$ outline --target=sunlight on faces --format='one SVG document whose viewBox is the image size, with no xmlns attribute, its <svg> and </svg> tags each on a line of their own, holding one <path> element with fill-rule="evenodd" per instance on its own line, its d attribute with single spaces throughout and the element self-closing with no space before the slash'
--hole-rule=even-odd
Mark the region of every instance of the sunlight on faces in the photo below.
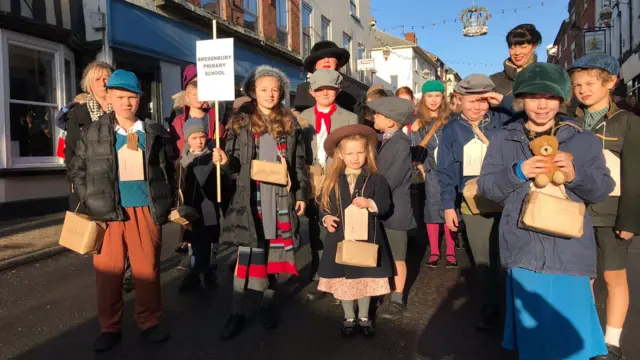
<svg viewBox="0 0 640 360">
<path fill-rule="evenodd" d="M 603 101 L 608 100 L 611 91 L 614 87 L 617 80 L 617 76 L 599 76 L 599 70 L 595 69 L 589 70 L 579 70 L 571 73 L 571 78 L 573 93 L 579 101 L 587 107 L 595 105 Z"/>
<path fill-rule="evenodd" d="M 255 84 L 256 92 L 256 99 L 258 106 L 264 113 L 268 113 L 279 103 L 280 91 L 280 84 L 277 78 L 266 76 L 258 79 Z"/>
<path fill-rule="evenodd" d="M 136 112 L 138 108 L 140 100 L 140 95 L 132 92 L 120 89 L 113 88 L 107 91 L 108 102 L 112 105 L 114 113 L 119 117 L 130 120 L 136 120 Z"/>
<path fill-rule="evenodd" d="M 206 134 L 203 132 L 195 132 L 189 136 L 188 141 L 190 148 L 198 152 L 200 152 L 204 150 L 206 142 Z"/>
<path fill-rule="evenodd" d="M 326 57 L 316 62 L 315 67 L 316 70 L 321 69 L 328 69 L 337 70 L 338 62 L 339 61 L 335 58 Z"/>
<path fill-rule="evenodd" d="M 522 44 L 520 45 L 513 45 L 509 50 L 510 58 L 514 65 L 519 68 L 524 67 L 532 58 L 537 47 L 537 45 L 527 44 Z"/>
<path fill-rule="evenodd" d="M 423 96 L 422 100 L 426 106 L 429 110 L 434 112 L 438 110 L 442 103 L 444 99 L 444 95 L 442 93 L 438 92 L 428 92 L 430 93 L 423 94 Z"/>
<path fill-rule="evenodd" d="M 105 98 L 107 93 L 106 86 L 108 79 L 112 73 L 104 69 L 100 69 L 98 68 L 94 70 L 92 75 L 90 79 L 89 92 L 96 98 L 101 98 L 99 99 Z"/>
<path fill-rule="evenodd" d="M 482 98 L 486 93 L 480 94 L 461 95 L 459 98 L 461 107 L 462 114 L 469 120 L 472 121 L 479 121 L 483 119 L 487 113 L 489 109 L 489 105 L 486 99 Z"/>
<path fill-rule="evenodd" d="M 551 95 L 535 94 L 523 96 L 524 109 L 528 117 L 528 121 L 539 127 L 543 127 L 553 120 L 558 112 L 561 104 L 561 99 Z"/>
<path fill-rule="evenodd" d="M 347 168 L 354 170 L 359 170 L 365 165 L 367 152 L 366 141 L 365 139 L 346 139 L 341 141 L 337 150 L 337 154 L 339 158 L 343 160 Z"/>
<path fill-rule="evenodd" d="M 204 102 L 198 100 L 198 92 L 197 83 L 193 81 L 191 82 L 190 82 L 185 90 L 185 101 L 186 105 L 192 108 L 201 109 L 203 108 Z"/>
<path fill-rule="evenodd" d="M 340 90 L 332 87 L 321 87 L 316 90 L 310 90 L 311 96 L 315 98 L 317 104 L 322 107 L 328 107 L 334 104 L 336 97 Z"/>
</svg>

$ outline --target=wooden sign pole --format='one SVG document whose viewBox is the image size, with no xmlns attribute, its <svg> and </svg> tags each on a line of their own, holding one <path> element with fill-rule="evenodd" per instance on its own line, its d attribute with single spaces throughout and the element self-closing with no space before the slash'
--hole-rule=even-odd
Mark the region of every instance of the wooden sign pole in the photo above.
<svg viewBox="0 0 640 360">
<path fill-rule="evenodd" d="M 215 134 L 216 148 L 220 149 L 220 136 L 219 132 L 220 128 L 219 119 L 219 102 L 217 99 L 215 102 Z M 217 202 L 221 204 L 221 167 L 220 163 L 217 163 L 216 166 Z M 212 24 L 213 40 L 217 39 L 217 20 L 213 20 Z"/>
</svg>

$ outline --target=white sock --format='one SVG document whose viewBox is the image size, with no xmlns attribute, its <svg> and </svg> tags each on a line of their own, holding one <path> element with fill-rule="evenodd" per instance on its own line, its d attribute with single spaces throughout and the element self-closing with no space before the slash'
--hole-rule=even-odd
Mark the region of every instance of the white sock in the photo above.
<svg viewBox="0 0 640 360">
<path fill-rule="evenodd" d="M 605 338 L 605 342 L 608 344 L 613 345 L 619 347 L 620 345 L 620 339 L 623 328 L 614 328 L 607 325 L 606 327 Z"/>
</svg>

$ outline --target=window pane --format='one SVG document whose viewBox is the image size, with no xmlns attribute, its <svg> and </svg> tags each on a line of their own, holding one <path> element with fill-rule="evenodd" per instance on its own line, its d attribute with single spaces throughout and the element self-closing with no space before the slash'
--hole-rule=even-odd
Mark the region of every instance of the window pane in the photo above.
<svg viewBox="0 0 640 360">
<path fill-rule="evenodd" d="M 257 15 L 258 11 L 258 9 L 257 0 L 244 0 L 244 4 L 243 8 L 246 10 L 248 10 L 252 13 L 256 15 Z"/>
<path fill-rule="evenodd" d="M 65 96 L 64 103 L 69 103 L 72 99 L 72 83 L 71 64 L 70 60 L 66 59 L 64 61 L 64 67 L 65 79 L 64 77 L 65 85 Z"/>
<path fill-rule="evenodd" d="M 309 56 L 311 48 L 311 40 L 310 35 L 306 34 L 304 34 L 303 37 L 303 58 L 305 58 L 308 56 Z"/>
<path fill-rule="evenodd" d="M 350 3 L 350 14 L 356 16 L 357 16 L 357 10 L 356 5 L 354 0 L 351 0 Z"/>
<path fill-rule="evenodd" d="M 330 20 L 326 19 L 327 18 L 322 17 L 322 40 L 330 40 Z"/>
<path fill-rule="evenodd" d="M 302 12 L 302 22 L 303 32 L 307 34 L 310 34 L 312 8 L 310 7 L 305 3 L 303 3 Z"/>
<path fill-rule="evenodd" d="M 220 14 L 220 10 L 219 1 L 217 0 L 200 0 L 200 6 L 205 9 L 219 15 Z"/>
<path fill-rule="evenodd" d="M 18 46 L 13 44 L 8 44 L 9 55 L 10 99 L 49 103 L 57 103 L 56 96 L 56 92 L 54 66 L 54 54 L 30 49 Z"/>
<path fill-rule="evenodd" d="M 288 46 L 288 33 L 278 30 L 277 33 L 277 37 L 278 43 L 279 45 L 287 48 Z"/>
<path fill-rule="evenodd" d="M 277 19 L 276 17 L 277 27 L 283 30 L 287 30 L 288 28 L 287 9 L 287 4 L 288 0 L 278 0 L 277 2 L 276 9 Z"/>
<path fill-rule="evenodd" d="M 54 156 L 54 146 L 53 137 L 54 129 L 53 125 L 56 108 L 41 106 L 35 106 L 11 103 L 10 106 L 10 123 L 11 151 L 12 157 Z"/>
<path fill-rule="evenodd" d="M 258 26 L 257 19 L 256 17 L 245 12 L 244 15 L 244 28 L 253 32 L 257 34 L 258 32 Z"/>
</svg>

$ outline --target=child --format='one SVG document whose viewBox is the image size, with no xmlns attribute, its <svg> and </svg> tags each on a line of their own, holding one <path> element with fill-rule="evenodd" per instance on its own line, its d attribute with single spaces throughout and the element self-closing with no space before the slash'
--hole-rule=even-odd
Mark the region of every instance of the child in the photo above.
<svg viewBox="0 0 640 360">
<path fill-rule="evenodd" d="M 618 109 L 609 95 L 615 86 L 619 69 L 618 61 L 610 55 L 600 54 L 592 54 L 578 59 L 569 69 L 575 97 L 582 104 L 577 108 L 578 124 L 586 129 L 594 132 L 602 141 L 601 146 L 615 155 L 620 161 L 617 177 L 621 184 L 619 196 L 610 196 L 600 203 L 589 205 L 589 212 L 593 219 L 599 258 L 604 270 L 604 279 L 607 285 L 608 292 L 605 341 L 609 350 L 609 359 L 623 358 L 620 346 L 620 337 L 629 306 L 629 290 L 626 269 L 627 254 L 634 235 L 640 233 L 640 223 L 636 220 L 640 210 L 640 194 L 636 189 L 637 176 L 640 172 L 640 118 L 627 111 Z"/>
<path fill-rule="evenodd" d="M 412 144 L 416 147 L 414 152 L 415 160 L 423 164 L 426 175 L 424 185 L 424 197 L 421 201 L 424 205 L 424 219 L 430 247 L 430 255 L 425 264 L 430 267 L 438 267 L 441 258 L 439 237 L 441 224 L 444 224 L 444 211 L 440 197 L 440 191 L 436 159 L 439 143 L 442 138 L 442 130 L 449 120 L 450 110 L 444 95 L 446 89 L 441 81 L 431 80 L 424 83 L 422 87 L 422 97 L 419 107 L 419 117 L 412 127 Z M 446 249 L 445 263 L 447 268 L 456 268 L 458 264 L 455 253 L 455 232 L 443 225 L 445 235 Z"/>
<path fill-rule="evenodd" d="M 499 291 L 498 282 L 500 269 L 497 248 L 497 228 L 500 212 L 491 211 L 487 213 L 473 214 L 466 201 L 462 199 L 463 190 L 467 182 L 477 177 L 481 166 L 481 161 L 476 161 L 474 167 L 464 167 L 464 157 L 481 159 L 483 149 L 480 145 L 488 143 L 488 139 L 511 119 L 513 98 L 493 92 L 496 87 L 487 76 L 479 74 L 471 74 L 457 84 L 455 90 L 461 106 L 461 113 L 453 116 L 444 128 L 438 149 L 437 167 L 440 189 L 440 198 L 444 211 L 444 219 L 447 226 L 451 231 L 458 231 L 459 225 L 458 213 L 462 213 L 466 232 L 475 265 L 476 280 L 475 285 L 479 296 L 480 316 L 476 324 L 478 330 L 492 330 L 499 319 Z M 469 150 L 474 151 L 465 154 L 465 145 L 475 142 Z M 499 109 L 491 109 L 489 105 L 498 105 Z"/>
<path fill-rule="evenodd" d="M 303 214 L 306 206 L 308 181 L 308 173 L 305 161 L 305 148 L 299 124 L 288 109 L 281 102 L 289 97 L 290 83 L 286 75 L 279 70 L 268 66 L 259 66 L 246 80 L 243 88 L 247 95 L 252 98 L 250 113 L 238 112 L 233 114 L 228 125 L 229 133 L 225 150 L 214 149 L 213 163 L 221 163 L 223 172 L 237 178 L 235 191 L 232 196 L 230 206 L 226 214 L 220 242 L 240 247 L 233 285 L 232 312 L 221 335 L 221 340 L 229 340 L 241 333 L 245 323 L 242 302 L 246 288 L 263 292 L 263 326 L 267 329 L 277 328 L 278 322 L 272 301 L 275 295 L 277 281 L 286 280 L 278 274 L 298 275 L 294 251 L 299 244 L 296 232 L 298 228 L 297 217 Z M 252 180 L 252 167 L 257 165 L 256 160 L 264 162 L 285 162 L 289 181 L 287 185 L 278 185 Z"/>
<path fill-rule="evenodd" d="M 309 120 L 311 136 L 306 136 L 308 150 L 307 165 L 320 167 L 323 173 L 327 167 L 330 160 L 324 150 L 324 142 L 328 135 L 339 128 L 344 126 L 358 123 L 358 116 L 342 108 L 336 104 L 336 99 L 340 91 L 340 87 L 343 79 L 339 72 L 331 69 L 317 69 L 309 78 L 310 89 L 309 93 L 315 100 L 315 105 L 301 113 L 302 118 Z M 306 216 L 310 219 L 309 228 L 310 244 L 313 251 L 314 263 L 314 273 L 323 253 L 322 242 L 326 234 L 320 223 L 320 213 L 315 201 L 311 201 L 306 210 Z M 315 289 L 307 294 L 308 300 L 318 300 L 324 298 L 326 294 Z M 310 198 L 315 199 L 316 194 L 310 193 Z M 316 273 L 313 279 L 317 281 Z"/>
<path fill-rule="evenodd" d="M 412 207 L 408 206 L 411 202 L 412 167 L 411 152 L 411 140 L 401 129 L 413 120 L 414 106 L 412 101 L 397 97 L 386 97 L 371 101 L 368 106 L 375 111 L 374 120 L 374 128 L 382 133 L 382 141 L 377 152 L 377 163 L 381 173 L 389 185 L 393 201 L 393 205 L 390 211 L 382 217 L 387 239 L 395 265 L 397 274 L 394 279 L 395 288 L 390 301 L 384 306 L 380 313 L 381 318 L 396 319 L 404 313 L 405 308 L 403 295 L 407 274 L 406 258 L 408 237 L 406 232 L 415 227 Z"/>
<path fill-rule="evenodd" d="M 188 119 L 183 129 L 183 133 L 187 140 L 180 157 L 179 179 L 180 189 L 184 205 L 196 209 L 199 216 L 198 220 L 191 224 L 191 230 L 186 230 L 184 234 L 184 240 L 191 244 L 192 252 L 189 271 L 178 288 L 180 292 L 191 291 L 199 286 L 201 274 L 206 286 L 211 289 L 216 288 L 216 278 L 211 266 L 211 251 L 212 243 L 216 243 L 219 236 L 219 220 L 220 216 L 219 205 L 216 200 L 216 179 L 212 157 L 213 142 L 207 138 L 204 123 L 197 119 Z"/>
<path fill-rule="evenodd" d="M 548 172 L 551 162 L 567 175 L 564 191 L 571 201 L 593 203 L 601 202 L 613 189 L 614 183 L 606 166 L 599 142 L 593 134 L 560 121 L 558 114 L 561 104 L 571 98 L 571 84 L 568 74 L 556 64 L 536 63 L 525 68 L 516 78 L 513 89 L 514 95 L 524 100 L 525 119 L 517 119 L 495 134 L 489 146 L 478 182 L 479 192 L 490 200 L 505 203 L 499 230 L 501 264 L 507 269 L 506 314 L 503 347 L 518 351 L 520 359 L 587 359 L 607 353 L 589 281 L 596 276 L 596 250 L 590 215 L 584 214 L 584 233 L 580 238 L 566 239 L 523 228 L 518 222 L 523 206 L 523 202 L 531 188 L 531 180 L 539 174 Z M 541 156 L 532 156 L 530 141 L 543 135 L 555 135 L 559 142 L 559 153 L 550 161 Z"/>
<path fill-rule="evenodd" d="M 160 284 L 160 253 L 161 247 L 160 226 L 166 223 L 173 205 L 174 193 L 174 158 L 169 144 L 169 135 L 161 124 L 141 121 L 135 116 L 142 93 L 138 79 L 133 73 L 118 69 L 109 78 L 107 85 L 109 102 L 115 112 L 106 114 L 85 127 L 76 149 L 76 154 L 71 161 L 69 175 L 79 199 L 85 204 L 89 217 L 95 221 L 102 221 L 108 224 L 101 250 L 93 259 L 96 272 L 98 312 L 101 334 L 94 344 L 94 351 L 107 351 L 121 341 L 121 318 L 123 313 L 122 282 L 125 266 L 125 258 L 129 254 L 136 290 L 135 319 L 145 339 L 152 342 L 162 342 L 168 340 L 168 334 L 160 325 L 161 309 Z"/>
<path fill-rule="evenodd" d="M 357 324 L 365 337 L 371 337 L 375 334 L 372 322 L 369 318 L 369 308 L 371 296 L 380 296 L 390 293 L 388 278 L 392 276 L 393 270 L 384 236 L 384 230 L 377 217 L 384 215 L 390 210 L 391 200 L 388 185 L 383 176 L 379 174 L 375 160 L 375 149 L 377 141 L 377 135 L 373 129 L 364 125 L 349 125 L 332 132 L 327 139 L 324 146 L 327 154 L 335 158 L 327 172 L 322 188 L 320 203 L 323 216 L 322 221 L 329 233 L 325 241 L 325 248 L 318 272 L 320 276 L 319 287 L 321 291 L 332 293 L 336 299 L 342 300 L 344 319 L 341 332 L 344 337 L 354 336 Z M 377 268 L 368 268 L 342 265 L 335 262 L 338 244 L 344 240 L 344 211 L 351 204 L 369 211 L 368 224 L 368 242 L 379 245 Z M 354 308 L 355 299 L 358 305 L 358 318 L 357 323 Z"/>
</svg>

